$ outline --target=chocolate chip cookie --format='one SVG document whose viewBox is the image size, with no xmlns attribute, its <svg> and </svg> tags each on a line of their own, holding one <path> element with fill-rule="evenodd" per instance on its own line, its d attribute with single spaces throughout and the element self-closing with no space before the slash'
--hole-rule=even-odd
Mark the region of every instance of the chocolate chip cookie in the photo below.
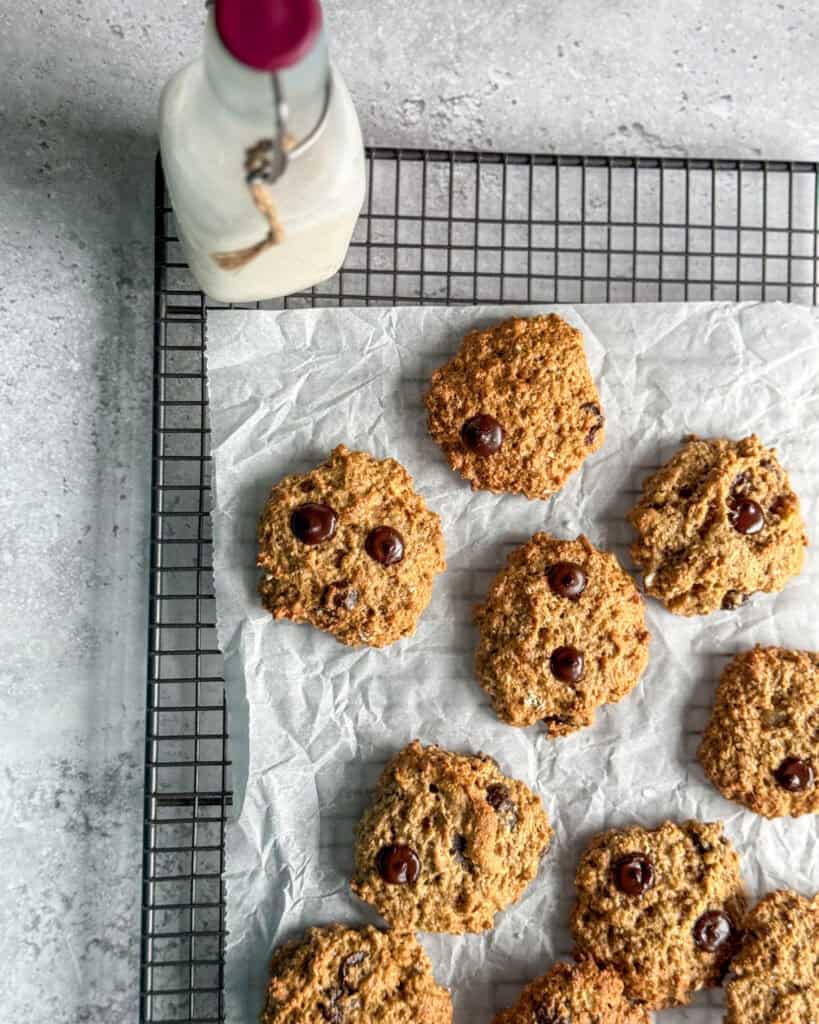
<svg viewBox="0 0 819 1024">
<path fill-rule="evenodd" d="M 456 933 L 485 931 L 493 927 L 494 914 L 517 900 L 534 877 L 553 834 L 539 799 L 522 783 L 505 776 L 491 757 L 482 754 L 475 756 L 454 754 L 435 746 L 424 747 L 416 740 L 403 749 L 382 771 L 373 799 L 356 828 L 355 871 L 351 889 L 361 898 L 373 904 L 390 925 L 398 929 Z"/>
<path fill-rule="evenodd" d="M 529 498 L 546 498 L 558 490 L 587 457 L 603 445 L 605 416 L 586 361 L 582 333 L 554 314 L 544 316 L 508 319 L 490 329 L 467 333 L 456 356 L 434 372 L 426 399 L 429 432 L 445 453 L 453 469 L 459 471 L 476 489 L 525 494 Z"/>
<path fill-rule="evenodd" d="M 644 574 L 647 593 L 663 602 L 670 611 L 683 615 L 705 614 L 721 609 L 737 609 L 756 591 L 777 592 L 802 568 L 807 538 L 798 500 L 773 449 L 765 448 L 754 434 L 742 440 L 688 438 L 671 460 L 643 483 L 641 499 L 628 515 L 639 536 L 631 549 L 632 557 Z"/>
<path fill-rule="evenodd" d="M 704 824 L 693 820 L 678 824 L 667 821 L 653 831 L 637 826 L 611 830 L 594 837 L 580 860 L 576 874 L 576 900 L 571 923 L 577 955 L 593 958 L 600 966 L 620 972 L 627 996 L 654 1009 L 686 1004 L 694 991 L 718 985 L 736 948 L 746 904 L 738 856 L 722 832 L 721 823 Z"/>
<path fill-rule="evenodd" d="M 536 533 L 528 543 L 510 553 L 506 566 L 495 579 L 484 603 L 476 608 L 475 619 L 481 633 L 476 657 L 477 677 L 491 698 L 498 717 L 512 725 L 525 727 L 541 720 L 551 736 L 562 736 L 590 724 L 599 705 L 621 700 L 636 684 L 648 660 L 649 634 L 645 627 L 643 602 L 631 577 L 622 569 L 614 555 L 598 550 L 583 535 L 573 541 L 558 540 L 545 533 Z"/>
<path fill-rule="evenodd" d="M 272 488 L 258 525 L 259 552 L 257 561 L 262 573 L 259 585 L 262 604 L 276 618 L 310 623 L 348 645 L 384 646 L 415 632 L 417 620 L 431 598 L 433 577 L 445 568 L 443 537 L 439 518 L 414 490 L 412 478 L 395 459 L 378 460 L 366 452 L 350 451 L 340 444 L 325 462 L 308 473 L 287 476 Z"/>
<path fill-rule="evenodd" d="M 368 1024 L 382 1020 L 388 1024 L 449 1024 L 453 1018 L 449 991 L 436 984 L 428 957 L 413 935 L 381 931 L 371 926 L 358 930 L 335 925 L 330 927 L 309 929 L 305 939 L 286 943 L 274 952 L 264 1008 L 260 1016 L 261 1024 Z"/>
<path fill-rule="evenodd" d="M 819 893 L 810 899 L 791 891 L 780 891 L 766 895 L 745 919 L 745 938 L 741 949 L 731 965 L 731 975 L 726 987 L 726 1024 L 815 1024 L 819 1019 Z"/>
<path fill-rule="evenodd" d="M 649 1024 L 650 1018 L 646 1010 L 633 1004 L 623 995 L 623 982 L 614 971 L 600 969 L 589 960 L 575 964 L 557 962 L 549 971 L 526 986 L 518 1000 L 513 1006 L 495 1015 L 492 1024 L 587 1024 Z"/>
<path fill-rule="evenodd" d="M 698 750 L 698 757 L 708 777 L 726 798 L 742 803 L 751 810 L 768 818 L 819 813 L 819 654 L 773 647 L 759 647 L 736 656 L 726 667 L 720 680 L 711 717 Z"/>
</svg>

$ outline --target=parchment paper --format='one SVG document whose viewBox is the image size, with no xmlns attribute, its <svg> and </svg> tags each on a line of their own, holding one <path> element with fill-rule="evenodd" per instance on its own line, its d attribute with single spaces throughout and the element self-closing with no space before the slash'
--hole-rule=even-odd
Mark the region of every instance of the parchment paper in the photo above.
<svg viewBox="0 0 819 1024">
<path fill-rule="evenodd" d="M 651 826 L 666 817 L 721 819 L 742 854 L 744 874 L 753 896 L 782 885 L 809 893 L 819 889 L 819 818 L 767 821 L 718 796 L 692 758 L 720 670 L 729 655 L 759 642 L 819 649 L 817 557 L 811 547 L 803 574 L 777 596 L 757 596 L 743 609 L 690 620 L 672 616 L 650 601 L 651 660 L 641 685 L 624 701 L 599 711 L 595 725 L 564 739 L 549 740 L 536 727 L 520 731 L 497 721 L 472 672 L 475 632 L 469 614 L 512 548 L 543 527 L 568 538 L 582 531 L 627 564 L 631 532 L 624 519 L 644 476 L 668 457 L 686 434 L 743 436 L 752 431 L 777 448 L 802 502 L 811 537 L 819 537 L 815 462 L 819 439 L 819 311 L 779 303 L 521 307 L 516 313 L 555 310 L 581 328 L 607 416 L 606 443 L 549 503 L 472 491 L 449 467 L 426 433 L 422 397 L 431 370 L 455 351 L 465 331 L 512 314 L 508 308 L 326 309 L 284 312 L 215 312 L 210 318 L 208 350 L 216 503 L 213 516 L 219 641 L 225 654 L 237 817 L 227 836 L 227 1011 L 230 1024 L 252 1024 L 261 1008 L 269 954 L 275 945 L 311 924 L 378 921 L 348 890 L 352 827 L 385 760 L 413 737 L 461 751 L 484 750 L 540 793 L 557 834 L 539 875 L 516 906 L 497 915 L 495 931 L 482 936 L 422 936 L 439 980 L 453 989 L 457 1022 L 484 1022 L 515 998 L 521 985 L 571 948 L 567 929 L 575 861 L 591 834 L 633 820 Z M 272 622 L 256 597 L 255 523 L 271 483 L 286 473 L 310 469 L 338 442 L 401 460 L 444 523 L 448 564 L 415 636 L 383 650 L 350 649 L 306 625 Z M 721 994 L 712 992 L 666 1020 L 720 1021 Z"/>
</svg>

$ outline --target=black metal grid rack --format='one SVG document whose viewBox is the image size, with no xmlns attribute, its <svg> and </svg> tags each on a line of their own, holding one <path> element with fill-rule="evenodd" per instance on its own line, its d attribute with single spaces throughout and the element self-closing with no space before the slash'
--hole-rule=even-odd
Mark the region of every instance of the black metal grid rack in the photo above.
<svg viewBox="0 0 819 1024">
<path fill-rule="evenodd" d="M 754 161 L 570 157 L 371 148 L 367 153 L 368 193 L 343 270 L 325 284 L 265 307 L 286 306 L 760 299 L 817 303 L 819 238 L 817 195 L 819 164 Z M 222 981 L 224 942 L 223 840 L 232 801 L 221 656 L 216 643 L 209 512 L 211 471 L 204 353 L 208 313 L 216 307 L 196 287 L 179 248 L 161 169 L 157 163 L 155 214 L 155 345 L 152 507 L 140 1006 L 140 1021 L 208 1024 L 224 1020 Z"/>
</svg>

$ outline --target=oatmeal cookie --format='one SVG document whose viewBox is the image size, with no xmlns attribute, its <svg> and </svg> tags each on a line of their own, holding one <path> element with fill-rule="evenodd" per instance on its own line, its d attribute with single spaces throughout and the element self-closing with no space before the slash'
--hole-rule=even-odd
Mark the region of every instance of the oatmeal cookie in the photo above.
<svg viewBox="0 0 819 1024">
<path fill-rule="evenodd" d="M 726 667 L 720 680 L 711 717 L 698 750 L 698 757 L 708 777 L 723 795 L 768 818 L 819 813 L 819 654 L 773 647 L 759 647 L 736 656 Z"/>
<path fill-rule="evenodd" d="M 476 659 L 477 676 L 503 722 L 522 727 L 542 720 L 551 736 L 564 735 L 590 724 L 599 705 L 621 700 L 637 683 L 647 663 L 650 636 L 645 627 L 643 602 L 631 577 L 621 568 L 614 555 L 596 549 L 583 535 L 574 541 L 560 540 L 541 532 L 510 554 L 506 568 L 495 578 L 485 602 L 477 607 L 475 617 L 480 633 Z"/>
<path fill-rule="evenodd" d="M 604 421 L 600 399 L 590 375 L 581 332 L 555 315 L 508 319 L 487 330 L 467 333 L 457 354 L 434 372 L 426 399 L 429 433 L 444 451 L 453 469 L 459 471 L 476 489 L 525 494 L 529 498 L 546 498 L 561 488 L 571 473 L 604 443 Z"/>
<path fill-rule="evenodd" d="M 310 929 L 305 938 L 284 944 L 273 955 L 264 1009 L 260 1016 L 261 1024 L 368 1024 L 381 1020 L 387 1024 L 447 1024 L 453 1019 L 449 992 L 435 982 L 428 956 L 413 935 L 381 931 L 370 926 L 359 930 L 334 925 L 329 927 Z"/>
<path fill-rule="evenodd" d="M 743 946 L 731 965 L 731 974 L 726 985 L 726 1024 L 815 1024 L 819 1019 L 819 893 L 810 899 L 791 891 L 779 891 L 766 895 L 746 918 Z"/>
<path fill-rule="evenodd" d="M 683 615 L 697 615 L 738 608 L 756 591 L 777 592 L 802 569 L 807 538 L 798 500 L 773 449 L 765 448 L 754 434 L 742 440 L 688 438 L 671 460 L 644 482 L 639 502 L 628 515 L 639 537 L 630 550 L 635 563 L 643 570 L 647 593 L 663 602 L 670 611 Z"/>
<path fill-rule="evenodd" d="M 653 1010 L 685 1004 L 696 990 L 718 986 L 738 943 L 746 905 L 738 855 L 723 834 L 721 824 L 690 821 L 678 824 L 667 821 L 654 830 L 635 826 L 611 830 L 594 837 L 580 860 L 576 874 L 576 900 L 571 923 L 577 956 L 593 958 L 599 966 L 616 970 L 623 979 L 626 995 Z"/>
<path fill-rule="evenodd" d="M 558 962 L 546 973 L 526 986 L 516 1003 L 511 1007 L 494 1015 L 493 1024 L 557 1024 L 564 1021 L 573 1024 L 650 1024 L 650 1017 L 646 1010 L 631 1003 L 624 997 L 622 979 L 613 971 L 600 969 L 592 962 L 587 960 L 576 964 Z"/>
<path fill-rule="evenodd" d="M 553 834 L 540 801 L 525 784 L 505 776 L 488 755 L 469 756 L 451 753 L 436 746 L 424 747 L 416 740 L 403 749 L 384 769 L 373 798 L 356 829 L 355 868 L 352 890 L 371 904 L 396 929 L 457 933 L 485 931 L 493 927 L 495 913 L 516 901 L 535 876 Z"/>
<path fill-rule="evenodd" d="M 271 491 L 258 524 L 258 565 L 262 572 L 259 588 L 263 606 L 276 618 L 309 623 L 332 634 L 344 644 L 381 647 L 414 633 L 419 616 L 430 601 L 434 576 L 445 568 L 443 536 L 439 518 L 414 490 L 412 478 L 395 459 L 378 460 L 365 452 L 350 451 L 340 444 L 325 462 L 309 472 L 285 477 Z"/>
</svg>

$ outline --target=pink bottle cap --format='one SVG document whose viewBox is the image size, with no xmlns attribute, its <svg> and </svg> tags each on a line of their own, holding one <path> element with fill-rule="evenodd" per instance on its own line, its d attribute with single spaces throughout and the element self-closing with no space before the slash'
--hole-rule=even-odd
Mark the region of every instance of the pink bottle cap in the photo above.
<svg viewBox="0 0 819 1024">
<path fill-rule="evenodd" d="M 289 67 L 298 62 L 310 49 L 321 28 L 322 14 L 319 0 L 215 0 L 215 20 L 218 33 L 227 50 L 239 61 L 257 70 L 276 71 Z"/>
</svg>

